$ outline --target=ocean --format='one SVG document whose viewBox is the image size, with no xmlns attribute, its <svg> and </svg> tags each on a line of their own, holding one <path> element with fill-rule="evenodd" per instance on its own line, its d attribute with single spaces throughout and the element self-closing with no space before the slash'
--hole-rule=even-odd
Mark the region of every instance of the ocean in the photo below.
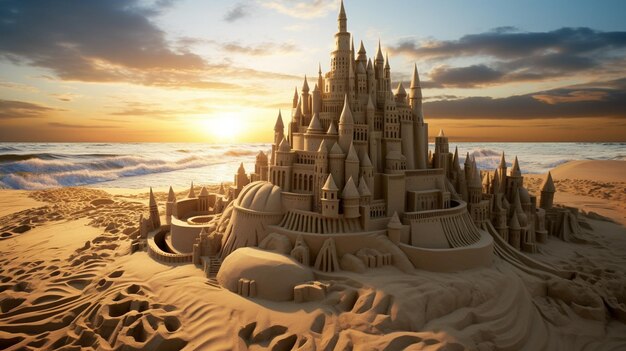
<svg viewBox="0 0 626 351">
<path fill-rule="evenodd" d="M 196 184 L 216 184 L 233 181 L 233 176 L 241 162 L 249 173 L 254 170 L 255 157 L 259 151 L 269 152 L 271 145 L 267 143 L 247 144 L 156 143 L 0 143 L 0 188 L 19 189 L 39 189 L 72 186 L 141 189 L 149 187 L 163 188 L 171 185 L 178 190 L 186 188 L 192 181 Z M 573 160 L 626 160 L 626 143 L 502 143 L 450 142 L 450 152 L 458 146 L 461 164 L 468 152 L 476 158 L 478 168 L 493 170 L 499 162 L 500 154 L 504 150 L 509 167 L 517 154 L 523 173 L 543 173 L 563 163 Z"/>
</svg>

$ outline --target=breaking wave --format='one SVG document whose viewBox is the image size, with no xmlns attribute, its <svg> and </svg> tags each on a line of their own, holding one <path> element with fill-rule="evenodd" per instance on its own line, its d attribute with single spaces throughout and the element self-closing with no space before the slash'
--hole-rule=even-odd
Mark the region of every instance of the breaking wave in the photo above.
<svg viewBox="0 0 626 351">
<path fill-rule="evenodd" d="M 214 147 L 201 147 L 197 146 L 192 149 L 163 149 L 163 145 L 156 146 L 151 150 L 151 145 L 142 145 L 135 155 L 130 154 L 122 155 L 115 153 L 89 154 L 51 153 L 16 153 L 4 145 L 3 149 L 12 153 L 0 154 L 0 188 L 25 189 L 40 189 L 53 187 L 76 186 L 114 181 L 124 178 L 194 169 L 222 164 L 236 158 L 254 158 L 260 148 L 264 150 L 268 148 L 257 145 L 238 145 Z M 106 144 L 99 146 L 106 148 Z"/>
</svg>

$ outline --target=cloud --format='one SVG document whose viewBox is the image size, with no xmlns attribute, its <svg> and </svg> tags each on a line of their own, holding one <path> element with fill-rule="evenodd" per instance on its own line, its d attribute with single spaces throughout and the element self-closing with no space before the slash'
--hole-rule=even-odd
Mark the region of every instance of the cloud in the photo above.
<svg viewBox="0 0 626 351">
<path fill-rule="evenodd" d="M 571 86 L 523 95 L 518 95 L 502 98 L 480 97 L 471 97 L 448 100 L 430 101 L 424 103 L 424 112 L 427 117 L 438 118 L 477 119 L 535 119 L 558 118 L 576 118 L 597 117 L 626 118 L 626 78 L 604 82 L 600 82 L 583 85 Z"/>
<path fill-rule="evenodd" d="M 242 54 L 256 56 L 261 56 L 291 53 L 295 52 L 297 48 L 294 44 L 288 43 L 277 43 L 267 42 L 251 45 L 243 45 L 236 42 L 228 42 L 221 45 L 222 50 L 232 53 Z"/>
<path fill-rule="evenodd" d="M 45 106 L 39 104 L 27 102 L 11 100 L 4 100 L 0 99 L 0 120 L 8 119 L 29 118 L 39 118 L 50 112 L 57 111 L 62 111 L 62 110 Z"/>
<path fill-rule="evenodd" d="M 90 125 L 76 124 L 72 124 L 57 122 L 51 122 L 47 124 L 52 127 L 58 128 L 79 129 L 106 129 L 119 128 L 119 126 L 109 125 Z"/>
<path fill-rule="evenodd" d="M 567 77 L 573 74 L 586 73 L 621 72 L 626 64 L 626 32 L 604 32 L 586 28 L 564 28 L 547 32 L 522 32 L 510 27 L 502 27 L 483 33 L 467 35 L 457 40 L 430 40 L 419 43 L 412 39 L 405 39 L 390 47 L 392 53 L 408 56 L 412 58 L 437 62 L 452 60 L 463 57 L 480 59 L 484 64 L 456 67 L 441 63 L 431 73 L 432 85 L 436 87 L 470 87 L 500 84 L 523 81 L 537 81 Z"/>
<path fill-rule="evenodd" d="M 172 45 L 166 38 L 166 34 L 152 20 L 170 5 L 171 1 L 160 1 L 150 7 L 146 7 L 141 0 L 117 1 L 83 0 L 70 0 L 62 2 L 6 0 L 0 8 L 0 58 L 16 64 L 26 64 L 49 69 L 60 79 L 70 81 L 101 82 L 123 82 L 142 85 L 175 88 L 182 87 L 200 89 L 225 90 L 239 89 L 244 87 L 228 82 L 224 82 L 221 77 L 236 78 L 246 78 L 252 75 L 281 79 L 280 75 L 274 77 L 272 73 L 234 66 L 231 62 L 210 62 L 189 50 L 189 46 L 198 41 L 183 38 Z"/>
<path fill-rule="evenodd" d="M 295 1 L 293 0 L 259 0 L 262 6 L 272 9 L 282 14 L 299 19 L 308 19 L 317 18 L 325 16 L 330 12 L 338 12 L 338 1 L 332 0 Z"/>
<path fill-rule="evenodd" d="M 243 3 L 237 3 L 234 7 L 229 10 L 224 16 L 224 20 L 228 22 L 234 22 L 250 15 L 249 7 L 247 4 Z"/>
</svg>

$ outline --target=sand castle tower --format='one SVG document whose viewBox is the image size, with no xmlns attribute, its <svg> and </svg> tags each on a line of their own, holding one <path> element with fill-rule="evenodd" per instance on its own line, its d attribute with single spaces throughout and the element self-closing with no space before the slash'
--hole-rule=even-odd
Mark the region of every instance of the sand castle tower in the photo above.
<svg viewBox="0 0 626 351">
<path fill-rule="evenodd" d="M 175 215 L 176 197 L 172 187 L 170 186 L 165 210 L 166 222 L 168 225 L 171 224 L 171 219 L 172 215 Z"/>
<path fill-rule="evenodd" d="M 158 206 L 155 198 L 153 192 L 152 188 L 150 188 L 149 207 L 149 219 L 152 225 L 152 228 L 155 229 L 159 228 L 161 225 L 160 219 L 160 215 L 158 210 Z"/>
<path fill-rule="evenodd" d="M 541 192 L 540 204 L 540 208 L 547 210 L 551 209 L 553 205 L 554 196 L 556 189 L 550 172 L 549 171 L 547 177 L 542 187 Z"/>
<path fill-rule="evenodd" d="M 329 174 L 325 184 L 322 188 L 322 196 L 321 200 L 322 206 L 322 215 L 325 217 L 334 218 L 338 217 L 339 204 L 338 193 L 338 189 L 335 183 L 333 175 Z"/>
</svg>

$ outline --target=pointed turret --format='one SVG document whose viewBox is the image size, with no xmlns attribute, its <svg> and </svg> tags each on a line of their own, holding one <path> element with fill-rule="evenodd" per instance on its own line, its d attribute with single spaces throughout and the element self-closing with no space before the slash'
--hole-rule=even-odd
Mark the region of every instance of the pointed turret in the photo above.
<svg viewBox="0 0 626 351">
<path fill-rule="evenodd" d="M 541 192 L 556 192 L 556 189 L 550 172 L 549 171 L 546 179 L 542 186 Z"/>
<path fill-rule="evenodd" d="M 399 218 L 397 211 L 394 211 L 394 213 L 388 223 L 387 228 L 401 229 L 403 225 L 402 224 Z"/>
<path fill-rule="evenodd" d="M 282 152 L 290 152 L 291 148 L 291 146 L 287 140 L 286 138 L 283 138 L 279 146 L 279 151 Z M 242 166 L 240 167 L 243 167 L 243 163 L 241 164 Z M 245 169 L 244 172 L 245 174 Z"/>
<path fill-rule="evenodd" d="M 336 128 L 335 125 L 334 121 L 331 121 L 329 125 L 329 127 L 326 133 L 328 135 L 337 135 L 338 133 Z"/>
<path fill-rule="evenodd" d="M 279 113 L 274 127 L 274 131 L 278 132 L 281 131 L 281 132 L 284 131 L 284 125 L 281 113 L 281 111 L 279 108 Z"/>
<path fill-rule="evenodd" d="M 443 129 L 440 129 L 438 136 L 439 137 L 445 137 L 445 135 Z"/>
<path fill-rule="evenodd" d="M 218 190 L 218 194 L 223 195 L 225 195 L 226 192 L 225 191 L 224 184 L 222 183 L 220 183 L 220 186 Z"/>
<path fill-rule="evenodd" d="M 349 95 L 345 94 L 344 103 L 343 109 L 340 116 L 339 125 L 354 124 L 354 122 L 351 110 L 349 104 L 348 100 L 348 96 Z"/>
<path fill-rule="evenodd" d="M 302 89 L 301 89 L 303 93 L 308 93 L 310 91 L 306 75 L 304 77 L 304 81 Z"/>
<path fill-rule="evenodd" d="M 455 149 L 453 157 L 453 162 L 452 160 L 453 167 L 455 170 L 459 170 L 460 169 L 460 165 L 458 153 L 458 146 L 455 146 Z"/>
<path fill-rule="evenodd" d="M 416 64 L 415 63 L 410 88 L 421 88 L 421 84 Z"/>
<path fill-rule="evenodd" d="M 382 52 L 381 46 L 381 42 L 379 38 L 378 45 L 378 47 L 375 60 L 376 62 L 380 62 L 380 63 L 384 62 L 384 58 Z"/>
<path fill-rule="evenodd" d="M 517 230 L 517 231 L 521 230 L 520 224 L 518 218 L 516 214 L 513 214 L 510 219 L 510 229 L 513 230 Z"/>
<path fill-rule="evenodd" d="M 372 195 L 370 190 L 367 184 L 367 182 L 363 176 L 361 176 L 359 182 L 358 190 L 361 197 L 371 196 Z"/>
<path fill-rule="evenodd" d="M 352 177 L 350 177 L 346 183 L 342 192 L 342 198 L 345 199 L 356 199 L 360 198 L 360 196 L 356 186 Z"/>
<path fill-rule="evenodd" d="M 343 0 L 341 2 L 340 9 L 338 17 L 338 28 L 341 33 L 347 32 L 347 18 L 343 2 Z"/>
<path fill-rule="evenodd" d="M 191 184 L 189 192 L 187 196 L 187 198 L 196 198 L 193 182 L 191 182 Z M 243 163 L 242 165 L 241 163 L 240 170 L 242 166 L 243 168 Z"/>
<path fill-rule="evenodd" d="M 366 71 L 364 65 L 363 67 L 363 62 L 359 61 L 357 64 L 357 74 L 366 74 Z"/>
<path fill-rule="evenodd" d="M 498 167 L 501 169 L 505 169 L 507 167 L 505 157 L 505 155 L 504 150 L 501 154 L 501 157 L 500 162 Z"/>
<path fill-rule="evenodd" d="M 402 81 L 399 82 L 396 93 L 396 96 L 406 98 L 407 94 Z"/>
<path fill-rule="evenodd" d="M 338 189 L 334 180 L 332 174 L 329 174 L 325 183 L 322 188 L 322 190 L 331 191 L 338 191 Z"/>
<path fill-rule="evenodd" d="M 541 192 L 540 203 L 540 207 L 546 210 L 552 209 L 553 204 L 554 196 L 556 189 L 550 172 L 549 171 L 547 177 L 542 187 Z"/>
<path fill-rule="evenodd" d="M 201 189 L 199 196 L 200 197 L 208 197 L 209 195 L 208 189 L 207 189 L 204 185 Z"/>
<path fill-rule="evenodd" d="M 346 161 L 352 161 L 359 162 L 359 158 L 358 157 L 353 143 L 351 143 L 349 149 L 348 153 L 346 157 Z"/>
<path fill-rule="evenodd" d="M 315 113 L 312 118 L 307 129 L 307 133 L 323 133 L 323 129 L 317 113 Z"/>
<path fill-rule="evenodd" d="M 359 47 L 357 60 L 365 65 L 366 65 L 367 57 L 366 51 L 364 47 L 363 41 L 361 39 L 360 43 L 360 47 Z"/>
<path fill-rule="evenodd" d="M 158 210 L 158 206 L 152 189 L 150 186 L 149 205 L 149 219 L 152 225 L 152 229 L 157 229 L 159 228 L 161 224 L 160 219 L 160 215 Z"/>
<path fill-rule="evenodd" d="M 152 187 L 150 187 L 149 198 L 149 205 L 150 207 L 154 206 L 158 206 L 157 205 L 154 194 L 153 193 Z"/>
<path fill-rule="evenodd" d="M 170 185 L 168 195 L 167 202 L 176 202 L 176 196 L 174 192 L 172 187 Z"/>
<path fill-rule="evenodd" d="M 511 172 L 511 176 L 521 176 L 521 172 L 517 156 L 516 156 L 514 160 L 514 161 Z"/>
<path fill-rule="evenodd" d="M 374 70 L 373 65 L 371 59 L 372 58 L 368 59 L 367 63 L 366 70 L 368 73 L 374 73 Z"/>
<path fill-rule="evenodd" d="M 239 167 L 238 170 L 238 174 L 245 174 L 245 169 L 243 163 L 244 162 L 241 162 Z M 285 140 L 284 137 L 283 140 Z M 282 142 L 281 143 L 282 145 Z M 193 184 L 192 185 L 193 187 Z"/>
<path fill-rule="evenodd" d="M 338 143 L 334 143 L 330 151 L 330 154 L 333 155 L 344 155 L 344 154 L 341 148 Z"/>
<path fill-rule="evenodd" d="M 297 87 L 295 87 L 294 95 L 292 104 L 292 108 L 296 108 L 298 104 L 299 97 L 297 89 Z"/>
<path fill-rule="evenodd" d="M 318 153 L 327 154 L 328 154 L 328 144 L 326 139 L 323 139 L 317 151 Z"/>
</svg>

